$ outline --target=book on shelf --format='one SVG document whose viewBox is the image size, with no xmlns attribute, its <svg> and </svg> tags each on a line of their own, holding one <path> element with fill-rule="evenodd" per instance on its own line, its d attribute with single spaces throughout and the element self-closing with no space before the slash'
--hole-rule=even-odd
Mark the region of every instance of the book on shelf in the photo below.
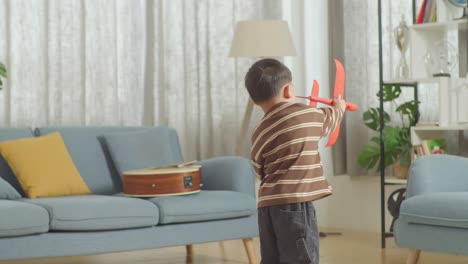
<svg viewBox="0 0 468 264">
<path fill-rule="evenodd" d="M 446 154 L 448 150 L 446 140 L 444 139 L 431 139 L 427 140 L 423 140 L 421 145 L 418 145 L 414 146 L 413 156 L 414 158 L 415 159 L 422 156 L 437 154 Z"/>
<path fill-rule="evenodd" d="M 424 10 L 426 5 L 427 0 L 423 0 L 423 1 L 419 10 L 417 18 L 416 23 L 419 24 L 423 23 L 424 14 Z"/>
<path fill-rule="evenodd" d="M 423 0 L 418 13 L 416 21 L 416 24 L 429 23 L 438 21 L 437 20 L 437 5 L 436 0 Z"/>
</svg>

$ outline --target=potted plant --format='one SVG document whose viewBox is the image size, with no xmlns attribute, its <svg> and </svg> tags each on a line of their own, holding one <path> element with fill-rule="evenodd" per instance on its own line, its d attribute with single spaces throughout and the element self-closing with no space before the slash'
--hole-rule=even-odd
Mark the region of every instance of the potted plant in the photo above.
<svg viewBox="0 0 468 264">
<path fill-rule="evenodd" d="M 0 61 L 0 91 L 3 87 L 3 80 L 1 79 L 7 78 L 7 73 L 6 66 L 2 63 Z"/>
<path fill-rule="evenodd" d="M 402 178 L 406 178 L 411 161 L 412 146 L 410 136 L 410 127 L 416 123 L 417 119 L 419 102 L 413 100 L 397 105 L 396 100 L 401 95 L 401 87 L 396 85 L 386 85 L 383 90 L 383 101 L 392 103 L 396 107 L 396 111 L 399 115 L 400 119 L 400 124 L 393 123 L 389 114 L 384 111 L 384 123 L 382 139 L 384 143 L 385 163 L 385 168 L 394 164 L 394 173 L 396 177 Z M 365 125 L 373 131 L 377 132 L 371 139 L 369 143 L 364 145 L 358 156 L 358 162 L 361 167 L 369 170 L 375 167 L 380 171 L 380 136 L 378 133 L 381 129 L 380 122 L 380 115 L 379 108 L 373 107 L 363 113 L 363 118 Z"/>
</svg>

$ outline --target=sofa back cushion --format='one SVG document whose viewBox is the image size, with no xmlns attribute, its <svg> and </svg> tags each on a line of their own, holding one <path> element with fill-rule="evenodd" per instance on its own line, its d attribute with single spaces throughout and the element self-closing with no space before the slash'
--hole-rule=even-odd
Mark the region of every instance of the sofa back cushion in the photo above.
<svg viewBox="0 0 468 264">
<path fill-rule="evenodd" d="M 2 178 L 0 176 L 0 200 L 12 200 L 21 199 L 21 196 L 16 189 L 11 186 L 11 184 L 10 184 Z"/>
<path fill-rule="evenodd" d="M 93 194 L 114 194 L 122 191 L 122 185 L 121 178 L 115 167 L 103 138 L 104 134 L 145 130 L 145 127 L 47 127 L 45 128 L 36 128 L 36 135 L 43 135 L 59 131 L 70 154 L 78 170 Z M 181 157 L 179 144 L 177 134 L 174 129 L 166 128 L 169 132 L 170 137 L 169 140 L 180 157 Z"/>
<path fill-rule="evenodd" d="M 34 134 L 32 130 L 28 128 L 0 128 L 0 142 L 5 141 L 13 140 L 23 138 L 30 138 L 34 136 Z M 19 182 L 9 166 L 5 160 L 0 154 L 0 176 L 18 191 L 21 196 L 26 197 L 26 196 L 19 183 Z"/>
<path fill-rule="evenodd" d="M 126 171 L 145 168 L 162 166 L 176 163 L 182 161 L 179 148 L 175 144 L 171 142 L 171 130 L 163 126 L 149 128 L 144 130 L 127 132 L 115 132 L 104 135 L 105 142 L 117 171 L 121 176 Z"/>
<path fill-rule="evenodd" d="M 77 195 L 88 194 L 91 192 L 84 182 L 74 164 L 61 137 L 60 133 L 52 133 L 52 134 L 40 137 L 28 138 L 5 141 L 0 143 L 0 152 L 10 166 L 28 197 L 33 198 L 54 196 Z"/>
</svg>

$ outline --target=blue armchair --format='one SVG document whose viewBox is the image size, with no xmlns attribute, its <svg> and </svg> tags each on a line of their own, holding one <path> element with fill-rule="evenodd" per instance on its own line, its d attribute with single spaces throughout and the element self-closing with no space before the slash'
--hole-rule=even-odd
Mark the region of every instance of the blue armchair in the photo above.
<svg viewBox="0 0 468 264">
<path fill-rule="evenodd" d="M 468 255 L 468 158 L 446 155 L 430 155 L 416 160 L 411 167 L 408 184 L 406 200 L 401 205 L 399 218 L 396 222 L 395 229 L 395 238 L 398 246 L 410 249 L 407 260 L 407 264 L 417 264 L 421 250 Z"/>
</svg>

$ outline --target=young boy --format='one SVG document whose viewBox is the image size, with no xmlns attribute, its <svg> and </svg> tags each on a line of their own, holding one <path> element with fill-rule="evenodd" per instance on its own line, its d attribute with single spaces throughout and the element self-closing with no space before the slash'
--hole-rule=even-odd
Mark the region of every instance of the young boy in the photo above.
<svg viewBox="0 0 468 264">
<path fill-rule="evenodd" d="M 251 66 L 245 77 L 245 85 L 253 101 L 263 109 L 265 115 L 253 133 L 252 140 L 251 158 L 256 174 L 261 180 L 258 198 L 258 217 L 262 264 L 287 263 L 302 263 L 319 264 L 319 239 L 315 211 L 312 201 L 331 195 L 331 187 L 323 175 L 323 169 L 318 150 L 319 139 L 334 131 L 340 125 L 345 109 L 345 101 L 339 98 L 334 99 L 334 107 L 328 108 L 316 108 L 294 102 L 294 94 L 291 82 L 292 78 L 290 70 L 279 61 L 272 59 L 262 59 Z"/>
</svg>

